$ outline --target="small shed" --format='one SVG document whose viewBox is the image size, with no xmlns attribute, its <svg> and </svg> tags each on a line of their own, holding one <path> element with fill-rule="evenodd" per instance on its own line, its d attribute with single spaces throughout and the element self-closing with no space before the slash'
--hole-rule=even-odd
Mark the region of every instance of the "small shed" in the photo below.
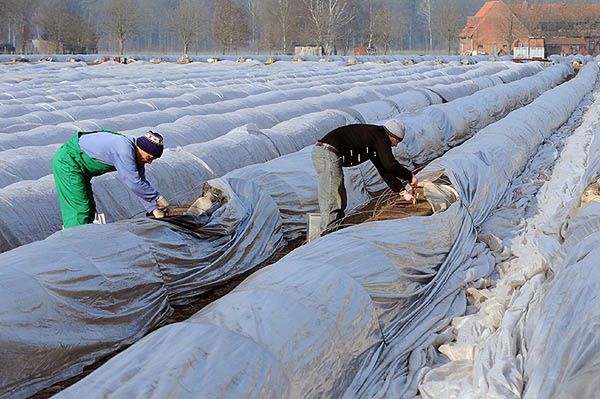
<svg viewBox="0 0 600 399">
<path fill-rule="evenodd" d="M 313 45 L 295 45 L 294 50 L 294 54 L 297 56 L 320 56 L 324 55 L 324 50 L 323 46 Z"/>
</svg>

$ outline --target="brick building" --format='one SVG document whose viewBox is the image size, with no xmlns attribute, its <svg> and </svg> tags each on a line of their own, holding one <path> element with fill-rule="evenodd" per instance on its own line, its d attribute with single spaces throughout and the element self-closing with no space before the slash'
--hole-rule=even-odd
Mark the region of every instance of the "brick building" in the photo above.
<svg viewBox="0 0 600 399">
<path fill-rule="evenodd" d="M 586 54 L 597 55 L 600 51 L 600 4 L 580 4 L 570 3 L 548 4 L 530 4 L 526 1 L 518 4 L 508 4 L 503 1 L 487 1 L 474 17 L 468 17 L 467 23 L 459 35 L 461 54 L 485 53 L 490 54 L 510 54 L 513 47 L 527 41 L 529 37 L 543 38 L 547 54 Z"/>
</svg>

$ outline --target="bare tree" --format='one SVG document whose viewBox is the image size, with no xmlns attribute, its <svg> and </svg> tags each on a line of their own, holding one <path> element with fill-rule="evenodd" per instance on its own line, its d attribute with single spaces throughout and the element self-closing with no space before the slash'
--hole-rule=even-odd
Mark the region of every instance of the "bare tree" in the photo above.
<svg viewBox="0 0 600 399">
<path fill-rule="evenodd" d="M 433 16 L 434 0 L 421 0 L 419 8 L 419 13 L 424 20 L 427 32 L 428 42 L 428 49 L 430 52 L 433 48 Z"/>
<path fill-rule="evenodd" d="M 138 28 L 139 18 L 139 9 L 136 0 L 107 0 L 107 13 L 105 19 L 105 25 L 108 31 L 114 36 L 117 41 L 120 55 L 124 55 L 125 44 L 136 32 Z"/>
<path fill-rule="evenodd" d="M 370 48 L 373 46 L 373 42 L 375 34 L 376 22 L 375 10 L 376 6 L 375 1 L 377 0 L 367 0 L 367 47 Z"/>
<path fill-rule="evenodd" d="M 231 0 L 217 0 L 213 17 L 213 33 L 216 41 L 221 47 L 223 54 L 233 49 L 237 49 L 248 44 L 250 36 L 250 29 L 247 16 L 242 6 Z"/>
<path fill-rule="evenodd" d="M 204 19 L 203 9 L 197 0 L 181 0 L 174 12 L 173 19 L 173 26 L 180 38 L 183 48 L 183 54 L 186 58 L 189 52 L 189 48 L 193 41 L 197 39 L 203 29 Z"/>
<path fill-rule="evenodd" d="M 268 4 L 269 15 L 276 23 L 277 29 L 275 29 L 280 40 L 281 50 L 282 53 L 287 52 L 288 44 L 288 39 L 292 21 L 292 16 L 291 12 L 292 8 L 292 0 L 271 0 Z"/>
<path fill-rule="evenodd" d="M 455 53 L 458 40 L 458 36 L 466 21 L 459 11 L 459 6 L 457 0 L 446 0 L 440 3 L 435 10 L 434 21 L 442 43 L 445 43 L 449 54 Z"/>
<path fill-rule="evenodd" d="M 94 29 L 87 26 L 84 21 L 83 17 L 75 12 L 69 0 L 50 0 L 38 9 L 35 19 L 42 37 L 54 43 L 56 53 L 64 52 L 73 53 L 87 52 L 96 50 L 97 40 Z"/>
<path fill-rule="evenodd" d="M 354 16 L 350 11 L 352 3 L 350 0 L 302 0 L 309 14 L 313 30 L 313 37 L 317 45 L 323 46 L 326 52 L 330 54 L 334 51 L 335 45 L 337 41 L 340 37 L 344 28 L 353 20 Z"/>
<path fill-rule="evenodd" d="M 25 47 L 32 34 L 33 17 L 37 2 L 37 0 L 0 0 L 0 33 L 5 33 L 6 40 L 0 40 L 2 42 L 11 43 L 14 47 L 19 48 L 21 52 L 25 52 Z"/>
<path fill-rule="evenodd" d="M 50 0 L 39 9 L 37 19 L 43 33 L 42 37 L 47 40 L 52 41 L 55 45 L 55 52 L 60 53 L 67 38 L 68 32 L 71 27 L 70 9 L 68 0 Z"/>
<path fill-rule="evenodd" d="M 382 3 L 374 10 L 373 25 L 373 43 L 377 48 L 379 52 L 383 52 L 383 54 L 387 54 L 391 51 L 394 41 L 398 42 L 398 46 L 401 47 L 401 41 L 405 26 L 405 20 L 399 16 L 394 17 L 387 3 Z"/>
<path fill-rule="evenodd" d="M 258 21 L 259 5 L 262 1 L 260 0 L 244 0 L 243 4 L 249 17 L 249 29 L 251 33 L 250 38 L 250 45 L 254 47 L 259 51 L 258 46 L 260 39 L 260 25 Z"/>
</svg>

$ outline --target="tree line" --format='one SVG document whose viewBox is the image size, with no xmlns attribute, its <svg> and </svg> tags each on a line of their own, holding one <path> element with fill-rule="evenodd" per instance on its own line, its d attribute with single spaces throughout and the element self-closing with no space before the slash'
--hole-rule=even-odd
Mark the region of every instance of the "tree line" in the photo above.
<svg viewBox="0 0 600 399">
<path fill-rule="evenodd" d="M 459 33 L 466 23 L 466 17 L 475 13 L 484 2 L 483 0 L 0 0 L 0 45 L 18 52 L 27 52 L 32 39 L 46 40 L 54 45 L 54 52 L 76 53 L 93 52 L 197 53 L 216 52 L 222 53 L 253 52 L 291 53 L 295 45 L 319 46 L 325 54 L 348 54 L 356 47 L 371 48 L 382 54 L 398 51 L 442 52 L 453 53 L 457 51 Z"/>
</svg>

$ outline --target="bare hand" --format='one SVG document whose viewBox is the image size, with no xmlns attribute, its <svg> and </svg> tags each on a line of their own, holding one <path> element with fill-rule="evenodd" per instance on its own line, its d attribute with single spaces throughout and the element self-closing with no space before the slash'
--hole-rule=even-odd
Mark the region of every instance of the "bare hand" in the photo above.
<svg viewBox="0 0 600 399">
<path fill-rule="evenodd" d="M 410 185 L 414 188 L 412 189 L 416 189 L 418 185 L 418 180 L 416 176 L 414 175 L 413 175 Z"/>
<path fill-rule="evenodd" d="M 405 190 L 402 190 L 399 194 L 404 200 L 415 203 L 415 199 L 413 195 L 414 194 L 412 194 Z"/>
</svg>

